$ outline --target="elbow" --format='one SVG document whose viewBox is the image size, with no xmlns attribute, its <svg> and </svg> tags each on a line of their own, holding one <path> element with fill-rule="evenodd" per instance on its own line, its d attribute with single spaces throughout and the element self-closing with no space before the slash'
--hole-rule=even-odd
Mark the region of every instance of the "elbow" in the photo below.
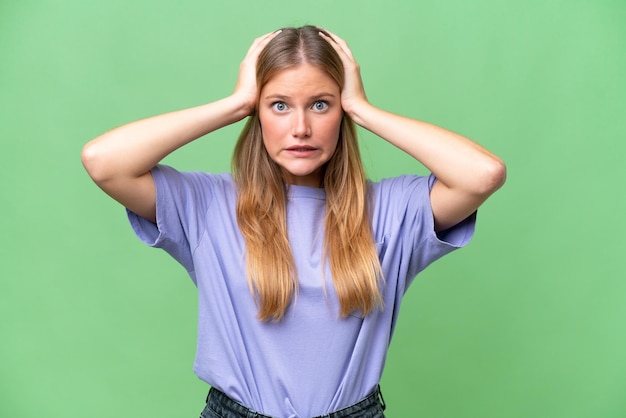
<svg viewBox="0 0 626 418">
<path fill-rule="evenodd" d="M 485 164 L 481 178 L 478 194 L 485 196 L 489 196 L 503 186 L 506 180 L 507 170 L 505 163 L 499 158 L 495 157 Z"/>
<path fill-rule="evenodd" d="M 96 184 L 100 184 L 106 181 L 107 177 L 106 170 L 106 165 L 103 161 L 98 145 L 92 141 L 84 146 L 81 153 L 81 161 L 85 169 L 89 175 Z"/>
</svg>

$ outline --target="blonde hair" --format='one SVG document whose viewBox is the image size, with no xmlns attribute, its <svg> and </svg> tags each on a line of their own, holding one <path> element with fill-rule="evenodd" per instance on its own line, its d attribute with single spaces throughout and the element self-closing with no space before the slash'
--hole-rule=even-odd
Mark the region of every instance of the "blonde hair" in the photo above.
<svg viewBox="0 0 626 418">
<path fill-rule="evenodd" d="M 232 164 L 234 178 L 238 188 L 236 215 L 239 227 L 245 240 L 247 253 L 246 259 L 248 283 L 259 307 L 259 320 L 281 320 L 298 290 L 297 272 L 287 233 L 286 218 L 286 185 L 280 168 L 270 157 L 263 144 L 260 121 L 256 113 L 248 119 L 235 147 Z M 379 283 L 382 279 L 381 268 L 371 231 L 367 183 L 359 151 L 354 123 L 344 113 L 336 151 L 326 165 L 323 176 L 323 184 L 326 194 L 324 257 L 329 263 L 333 281 L 340 305 L 340 313 L 342 317 L 356 311 L 365 316 L 377 307 L 383 307 Z M 298 28 L 286 28 L 272 40 L 260 54 L 257 64 L 257 84 L 260 90 L 276 72 L 305 63 L 318 67 L 331 76 L 341 88 L 344 82 L 344 72 L 341 60 L 332 46 L 319 35 L 320 29 L 311 25 Z"/>
</svg>

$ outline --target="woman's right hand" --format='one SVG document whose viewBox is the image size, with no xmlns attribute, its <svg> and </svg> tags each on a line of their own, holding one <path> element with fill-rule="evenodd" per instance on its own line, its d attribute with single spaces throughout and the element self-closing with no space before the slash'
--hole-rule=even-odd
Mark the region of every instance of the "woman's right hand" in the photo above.
<svg viewBox="0 0 626 418">
<path fill-rule="evenodd" d="M 238 78 L 233 95 L 239 98 L 243 102 L 245 107 L 248 111 L 248 115 L 253 113 L 256 107 L 259 93 L 257 84 L 256 73 L 256 69 L 258 57 L 263 50 L 272 39 L 282 31 L 278 30 L 259 37 L 254 40 L 240 66 Z"/>
<path fill-rule="evenodd" d="M 240 120 L 254 112 L 259 94 L 256 81 L 256 65 L 259 54 L 265 47 L 279 32 L 274 32 L 258 38 L 254 41 L 240 67 L 240 71 L 235 91 L 231 96 L 211 103 L 155 116 L 123 125 L 99 136 L 85 145 L 81 158 L 86 169 L 94 181 L 108 194 L 130 210 L 152 221 L 156 221 L 156 191 L 150 170 L 166 156 L 177 149 L 209 133 Z"/>
</svg>

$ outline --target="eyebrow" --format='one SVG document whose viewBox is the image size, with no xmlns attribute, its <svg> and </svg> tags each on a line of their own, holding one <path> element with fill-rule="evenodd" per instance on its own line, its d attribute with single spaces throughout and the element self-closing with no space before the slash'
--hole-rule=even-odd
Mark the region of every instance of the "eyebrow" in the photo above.
<svg viewBox="0 0 626 418">
<path fill-rule="evenodd" d="M 322 93 L 309 97 L 308 99 L 312 101 L 318 100 L 324 98 L 333 98 L 337 97 L 334 94 L 330 93 Z M 278 94 L 271 94 L 264 97 L 264 100 L 273 99 L 284 100 L 286 101 L 292 98 L 290 96 Z"/>
</svg>

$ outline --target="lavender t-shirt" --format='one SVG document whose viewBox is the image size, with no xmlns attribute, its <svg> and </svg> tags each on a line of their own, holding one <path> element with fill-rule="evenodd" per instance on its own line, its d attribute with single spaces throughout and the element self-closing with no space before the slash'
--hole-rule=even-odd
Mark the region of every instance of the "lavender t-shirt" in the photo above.
<svg viewBox="0 0 626 418">
<path fill-rule="evenodd" d="M 370 184 L 373 201 L 372 228 L 385 279 L 383 294 L 385 308 L 363 318 L 357 313 L 341 319 L 338 314 L 338 302 L 327 263 L 322 258 L 325 205 L 325 190 L 300 186 L 289 186 L 287 210 L 288 231 L 298 273 L 299 291 L 281 323 L 261 322 L 257 319 L 257 307 L 248 287 L 245 268 L 245 245 L 235 218 L 236 192 L 231 175 L 194 172 L 180 172 L 161 164 L 152 170 L 157 193 L 157 225 L 129 211 L 129 219 L 136 234 L 148 245 L 162 248 L 183 265 L 198 288 L 198 338 L 194 370 L 200 378 L 246 406 L 264 414 L 282 418 L 316 416 L 335 411 L 359 401 L 371 392 L 379 382 L 403 295 L 416 274 L 438 258 L 469 242 L 474 231 L 475 215 L 437 237 L 428 193 L 435 181 L 435 177 L 403 176 Z"/>
</svg>

